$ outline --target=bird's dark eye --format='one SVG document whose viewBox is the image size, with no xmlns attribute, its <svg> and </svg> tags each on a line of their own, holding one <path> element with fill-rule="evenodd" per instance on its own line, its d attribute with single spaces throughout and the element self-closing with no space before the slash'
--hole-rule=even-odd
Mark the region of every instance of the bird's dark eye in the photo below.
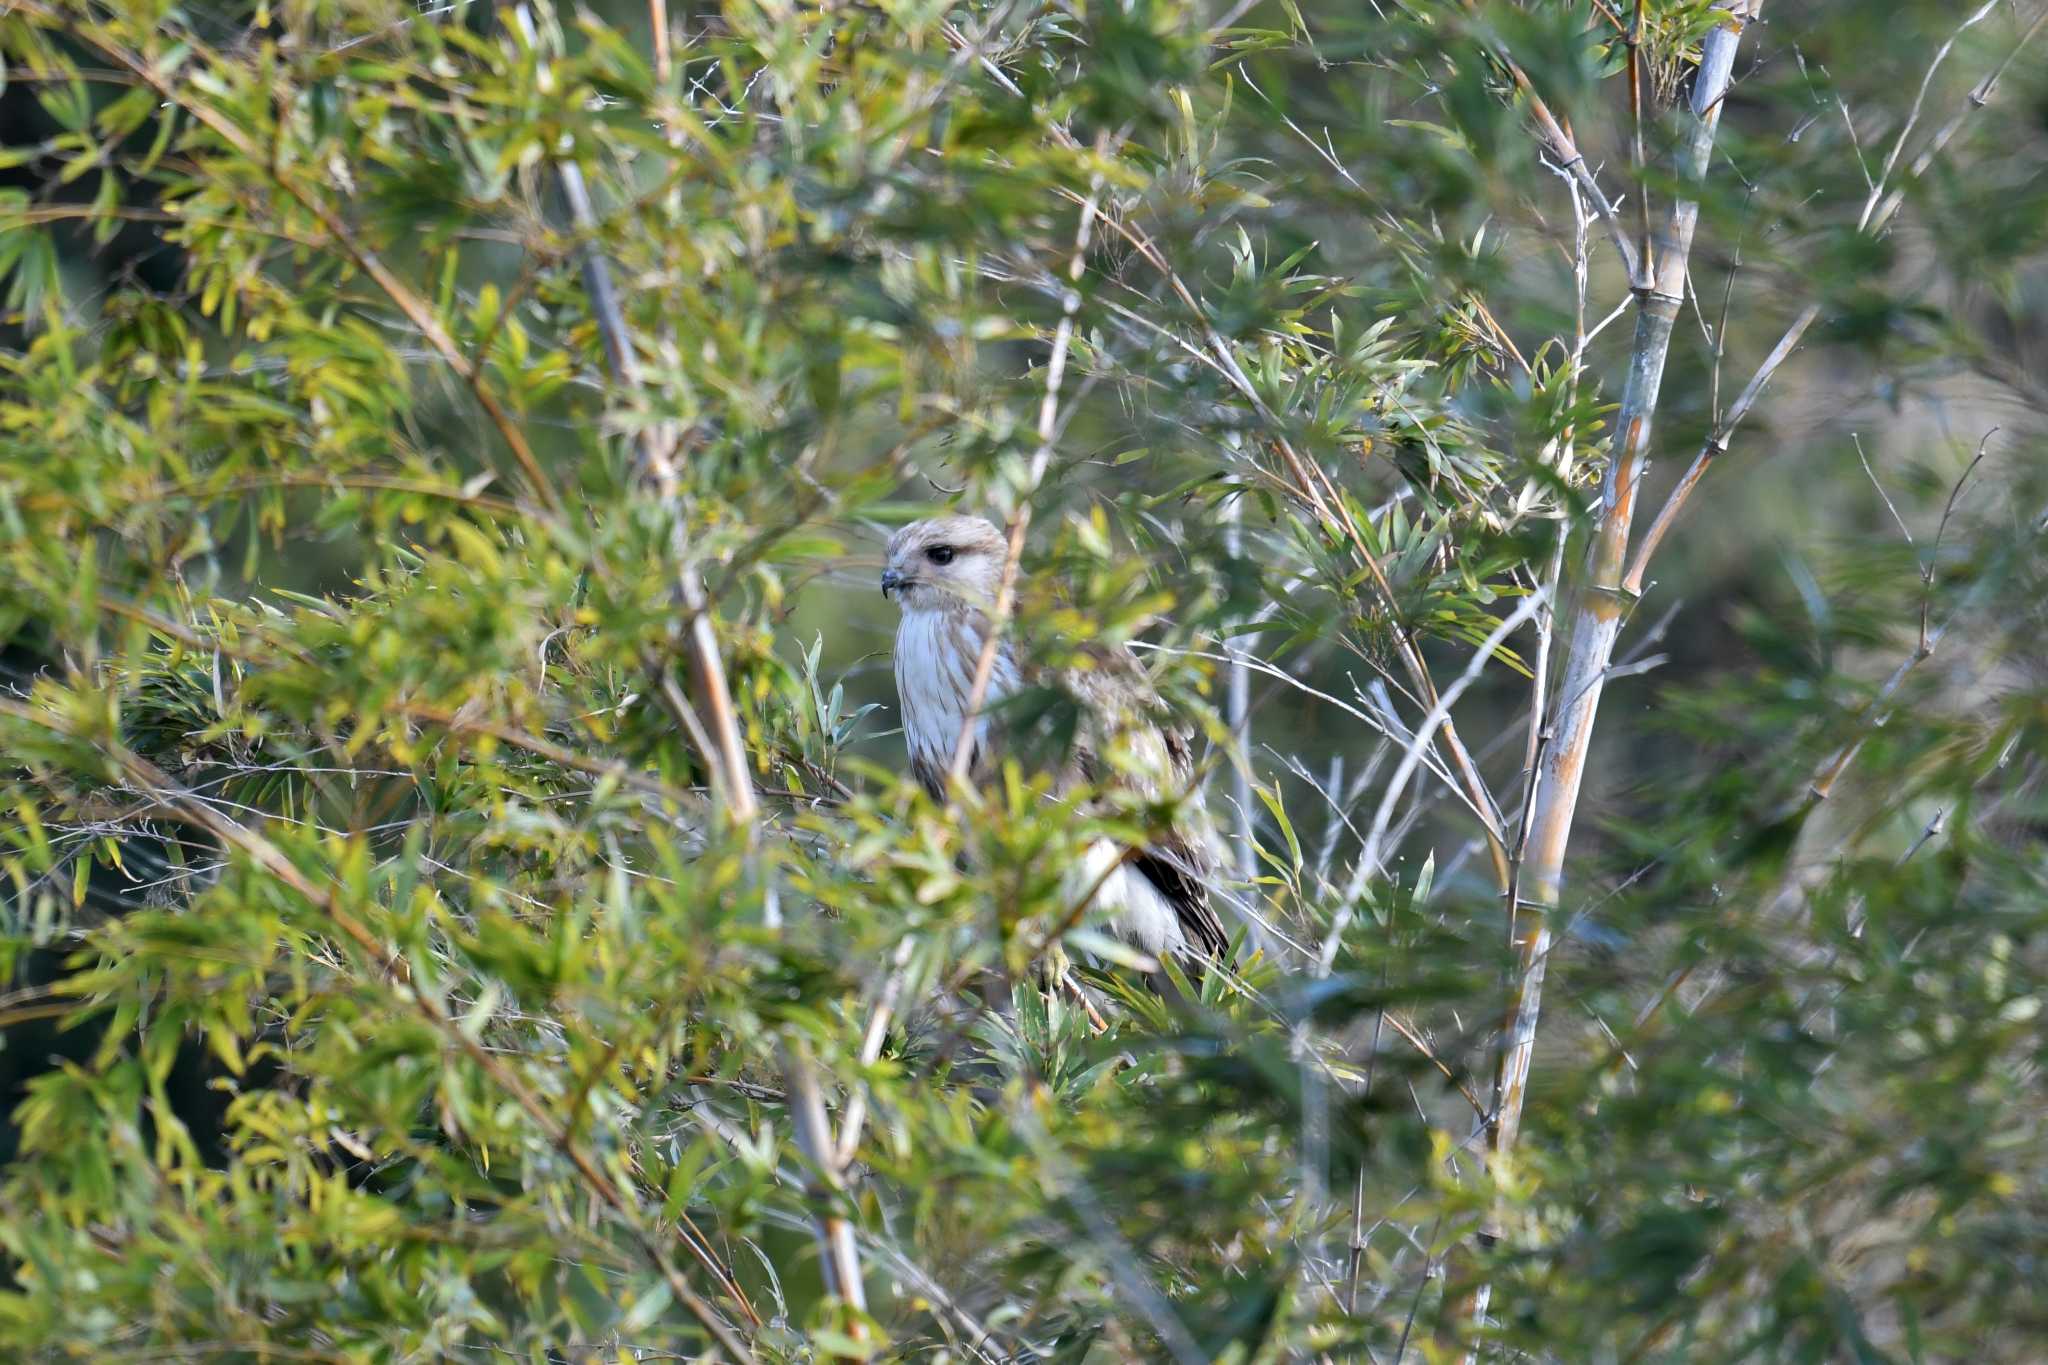
<svg viewBox="0 0 2048 1365">
<path fill-rule="evenodd" d="M 942 545 L 930 547 L 926 552 L 929 560 L 937 565 L 946 565 L 952 562 L 956 553 L 953 547 Z"/>
</svg>

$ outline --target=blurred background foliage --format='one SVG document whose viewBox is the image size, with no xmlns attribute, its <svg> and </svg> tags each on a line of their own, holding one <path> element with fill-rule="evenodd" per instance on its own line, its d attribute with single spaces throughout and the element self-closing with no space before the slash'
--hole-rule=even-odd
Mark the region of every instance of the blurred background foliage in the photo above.
<svg viewBox="0 0 2048 1365">
<path fill-rule="evenodd" d="M 2048 73 L 2034 4 L 1772 4 L 1744 36 L 1708 179 L 1644 497 L 1653 509 L 1802 307 L 1820 317 L 1709 471 L 1631 606 L 1579 813 L 1521 1147 L 1484 1169 L 1509 932 L 1473 799 L 1441 744 L 1384 800 L 1428 706 L 1400 659 L 1413 640 L 1512 832 L 1526 794 L 1532 677 L 1555 674 L 1548 594 L 1571 592 L 1629 354 L 1629 284 L 1600 220 L 1532 124 L 1532 92 L 1569 126 L 1629 231 L 1685 188 L 1668 169 L 1702 38 L 1724 15 L 1704 0 L 649 5 L 19 0 L 0 11 L 0 868 L 1 1342 L 15 1359 L 1049 1359 L 2038 1360 L 2048 1351 L 2043 762 L 2048 266 Z M 1243 963 L 1162 998 L 1062 903 L 1054 869 L 1099 832 L 1138 838 L 1163 810 L 1081 818 L 1014 779 L 942 809 L 900 779 L 878 543 L 895 523 L 949 505 L 1034 521 L 1013 637 L 1034 658 L 1134 640 L 1162 693 L 1206 727 L 1209 805 L 1231 848 Z M 684 664 L 690 575 L 702 580 L 765 815 L 757 834 L 725 817 L 690 725 L 710 699 Z M 846 1222 L 859 1252 L 866 1308 L 825 1292 L 813 1230 Z M 585 268 L 599 256 L 615 279 L 638 382 L 620 383 Z M 799 1143 L 792 1057 L 824 1076 L 834 1152 Z M 637 439 L 675 433 L 681 486 L 657 497 L 635 474 Z M 1101 1026 L 1037 966 L 1062 937 L 1097 992 Z M 1037 695 L 1006 723 L 1070 734 L 1071 703 Z M 561 169 L 589 181 L 595 218 L 579 227 Z"/>
</svg>

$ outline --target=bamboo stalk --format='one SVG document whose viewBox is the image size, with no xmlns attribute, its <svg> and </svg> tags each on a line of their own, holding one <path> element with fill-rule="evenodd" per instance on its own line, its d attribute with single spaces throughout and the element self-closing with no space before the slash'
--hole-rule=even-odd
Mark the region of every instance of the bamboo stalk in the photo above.
<svg viewBox="0 0 2048 1365">
<path fill-rule="evenodd" d="M 799 1148 L 816 1171 L 818 1184 L 809 1191 L 814 1203 L 823 1205 L 813 1215 L 820 1243 L 822 1270 L 827 1293 L 864 1314 L 866 1305 L 861 1263 L 852 1223 L 843 1213 L 844 1187 L 815 1064 L 802 1042 L 792 1041 L 785 1048 L 789 1105 Z M 865 1334 L 857 1324 L 852 1334 L 857 1338 Z"/>
<path fill-rule="evenodd" d="M 672 75 L 671 42 L 666 0 L 649 0 L 649 20 L 654 49 L 654 74 L 658 83 L 666 88 Z"/>
<path fill-rule="evenodd" d="M 1523 884 L 1529 900 L 1515 909 L 1517 924 L 1518 986 L 1510 1009 L 1508 1039 L 1502 1053 L 1492 1149 L 1499 1156 L 1511 1151 L 1518 1132 L 1549 944 L 1548 911 L 1557 906 L 1562 886 L 1562 869 L 1603 684 L 1629 598 L 1624 585 L 1624 566 L 1638 487 L 1647 461 L 1650 433 L 1676 316 L 1683 302 L 1686 271 L 1699 208 L 1696 197 L 1676 199 L 1656 243 L 1652 278 L 1638 294 L 1638 324 L 1617 426 L 1622 438 L 1608 465 L 1602 489 L 1601 516 L 1575 606 L 1552 738 L 1541 762 Z M 1741 35 L 1761 7 L 1761 0 L 1729 0 L 1726 20 L 1705 38 L 1690 105 L 1693 127 L 1678 153 L 1677 180 L 1694 188 L 1704 177 Z"/>
<path fill-rule="evenodd" d="M 1496 1085 L 1490 1154 L 1496 1160 L 1510 1153 L 1518 1136 L 1538 1021 L 1551 914 L 1560 900 L 1562 870 L 1599 699 L 1622 618 L 1642 593 L 1647 565 L 1690 496 L 1773 377 L 1820 315 L 1818 305 L 1807 305 L 1796 315 L 1668 496 L 1624 572 L 1634 495 L 1646 459 L 1648 436 L 1698 210 L 1696 199 L 1674 203 L 1660 258 L 1652 255 L 1653 282 L 1638 294 L 1638 330 L 1617 428 L 1625 434 L 1603 484 L 1602 511 L 1578 604 L 1556 717 L 1538 776 L 1510 913 L 1517 961 Z M 1695 125 L 1677 166 L 1682 184 L 1697 185 L 1704 174 L 1742 31 L 1761 9 L 1761 0 L 1724 0 L 1731 19 L 1706 39 L 1691 105 Z M 1902 202 L 1904 189 L 1887 185 L 1919 116 L 1932 77 L 1962 32 L 1985 18 L 1996 5 L 1987 4 L 1969 14 L 1937 52 L 1859 218 L 1858 230 L 1879 234 Z M 2029 24 L 2006 57 L 1970 94 L 1967 105 L 1937 132 L 1909 168 L 1912 178 L 1924 173 L 1973 111 L 1984 107 L 2018 54 L 2048 22 L 2046 9 Z M 1924 617 L 1918 646 L 1884 683 L 1867 714 L 1881 725 L 1884 705 L 1912 671 L 1930 656 L 1940 633 L 1930 637 Z M 1807 809 L 1825 800 L 1862 745 L 1859 735 L 1822 766 L 1804 796 Z M 1459 1305 L 1458 1319 L 1477 1322 L 1484 1314 L 1488 1291 L 1483 1283 Z M 1644 1012 L 1645 1020 L 1683 979 L 1681 973 Z M 1518 887 L 1533 868 L 1533 896 L 1522 900 Z"/>
<path fill-rule="evenodd" d="M 1645 276 L 1654 273 L 1655 252 L 1652 237 L 1650 200 L 1645 176 L 1646 158 L 1643 128 L 1642 56 L 1641 52 L 1644 15 L 1644 0 L 1636 0 L 1631 22 L 1625 39 L 1631 120 L 1631 167 L 1636 193 L 1639 230 L 1639 258 Z"/>
<path fill-rule="evenodd" d="M 1230 773 L 1230 797 L 1233 808 L 1235 858 L 1238 880 L 1248 889 L 1258 876 L 1258 859 L 1255 841 L 1255 818 L 1252 803 L 1250 755 L 1252 751 L 1250 665 L 1242 650 L 1232 649 L 1226 675 L 1225 722 L 1236 750 Z M 1235 559 L 1243 555 L 1242 498 L 1232 497 L 1225 508 L 1226 521 L 1225 540 L 1228 553 Z"/>
<path fill-rule="evenodd" d="M 1561 898 L 1564 858 L 1572 829 L 1600 699 L 1619 631 L 1632 598 L 1623 585 L 1629 538 L 1675 320 L 1684 300 L 1689 256 L 1699 212 L 1697 188 L 1704 179 L 1742 34 L 1761 9 L 1762 0 L 1723 0 L 1724 20 L 1705 36 L 1689 104 L 1690 124 L 1675 155 L 1674 178 L 1680 187 L 1646 261 L 1646 276 L 1636 289 L 1637 325 L 1616 429 L 1620 436 L 1603 479 L 1600 516 L 1576 598 L 1553 722 L 1539 764 L 1526 855 L 1516 870 L 1517 903 L 1508 907 L 1516 959 L 1495 1086 L 1495 1117 L 1489 1132 L 1489 1160 L 1496 1163 L 1510 1156 L 1519 1135 L 1551 941 L 1550 919 Z M 1471 1323 L 1483 1316 L 1488 1290 L 1483 1284 L 1457 1307 L 1459 1318 Z"/>
</svg>

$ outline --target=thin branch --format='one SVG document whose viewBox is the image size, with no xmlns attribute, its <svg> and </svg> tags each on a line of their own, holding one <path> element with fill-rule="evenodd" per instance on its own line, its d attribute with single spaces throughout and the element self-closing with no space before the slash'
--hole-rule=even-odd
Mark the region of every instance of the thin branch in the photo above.
<svg viewBox="0 0 2048 1365">
<path fill-rule="evenodd" d="M 2004 0 L 1987 0 L 1982 6 L 1962 21 L 1950 34 L 1929 63 L 1907 115 L 1871 186 L 1871 190 L 1858 224 L 1859 229 L 1869 226 L 1884 191 L 1884 187 L 1920 118 L 1932 82 L 1963 33 L 1986 18 Z"/>
<path fill-rule="evenodd" d="M 1913 162 L 1910 169 L 1911 178 L 1917 179 L 1925 173 L 1971 115 L 1988 104 L 2005 74 L 2026 47 L 2048 22 L 2048 6 L 2044 6 L 2001 62 L 1970 94 L 1965 105 L 1939 130 Z M 1892 189 L 1874 213 L 1868 213 L 1866 225 L 1871 232 L 1880 232 L 1903 203 L 1904 187 Z"/>
<path fill-rule="evenodd" d="M 1243 662 L 1249 670 L 1274 679 L 1371 727 L 1393 742 L 1404 742 L 1408 733 L 1395 716 L 1392 720 L 1313 687 L 1279 667 L 1233 646 L 1226 646 L 1223 652 L 1184 649 L 1133 640 L 1132 648 L 1163 652 L 1228 664 Z M 1423 761 L 1431 773 L 1437 777 L 1448 793 L 1462 804 L 1483 824 L 1489 817 L 1473 804 L 1470 796 L 1433 750 L 1426 749 Z"/>
<path fill-rule="evenodd" d="M 1922 664 L 1933 656 L 1948 627 L 1929 630 L 1928 605 L 1933 589 L 1933 567 L 1931 563 L 1922 570 L 1924 587 L 1920 626 L 1915 648 L 1888 676 L 1859 718 L 1856 736 L 1824 763 L 1808 787 L 1804 803 L 1806 810 L 1830 798 L 1834 788 L 1858 754 L 1869 733 L 1884 726 L 1889 718 L 1888 704 L 1907 679 Z M 1975 456 L 1952 487 L 1935 542 L 1935 553 L 1963 486 L 1988 453 L 1988 443 L 1999 428 L 1991 428 L 1981 440 Z"/>
<path fill-rule="evenodd" d="M 1666 499 L 1631 562 L 1623 587 L 1632 594 L 1641 594 L 1648 564 L 1714 458 L 1726 453 L 1729 440 L 1766 384 L 1821 314 L 1818 304 L 1807 304 L 1786 329 L 1737 402 L 1710 437 Z M 1916 180 L 1925 173 L 1971 114 L 1986 106 L 2009 68 L 2038 32 L 2048 24 L 2048 6 L 2044 6 L 1997 67 L 1972 91 L 1963 107 L 1930 141 L 1910 165 L 1909 176 Z M 1879 200 L 1935 70 L 1946 57 L 1960 33 L 1983 18 L 1993 5 L 1987 5 L 1970 15 L 1937 53 L 1916 97 L 1914 113 L 1893 149 L 1859 219 L 1858 228 L 1874 235 L 1881 232 L 1903 202 L 1904 186 L 1893 188 Z"/>
<path fill-rule="evenodd" d="M 1727 452 L 1729 441 L 1755 405 L 1771 379 L 1796 348 L 1821 313 L 1818 304 L 1809 304 L 1794 318 L 1736 400 L 1662 504 L 1637 549 L 1621 582 L 1622 591 L 1632 598 L 1641 596 L 1647 567 L 1681 511 L 1714 460 Z"/>
<path fill-rule="evenodd" d="M 816 1064 L 802 1040 L 790 1039 L 784 1045 L 789 1107 L 798 1147 L 815 1172 L 815 1183 L 806 1188 L 821 1245 L 821 1262 L 826 1292 L 857 1311 L 865 1313 L 866 1303 L 861 1262 L 852 1224 L 844 1212 L 845 1191 L 826 1112 Z M 853 1335 L 863 1337 L 864 1329 L 856 1324 Z"/>
<path fill-rule="evenodd" d="M 1550 111 L 1519 66 L 1509 61 L 1509 70 L 1519 90 L 1525 95 L 1540 134 L 1549 146 L 1561 169 L 1572 175 L 1598 213 L 1620 258 L 1632 288 L 1640 286 L 1644 276 L 1642 258 L 1631 243 L 1627 228 L 1621 222 L 1617 208 L 1608 200 L 1576 142 Z"/>
<path fill-rule="evenodd" d="M 1852 444 L 1866 475 L 1900 531 L 1909 548 L 1916 548 L 1911 531 L 1884 489 L 1874 470 L 1871 466 L 1861 444 L 1860 434 L 1851 432 Z"/>
<path fill-rule="evenodd" d="M 1319 974 L 1327 975 L 1331 971 L 1339 945 L 1369 878 L 1380 871 L 1381 851 L 1392 815 L 1434 732 L 1448 720 L 1451 706 L 1478 678 L 1505 640 L 1547 605 L 1547 594 L 1533 593 L 1523 599 L 1515 611 L 1502 619 L 1488 635 L 1460 675 L 1443 692 L 1408 740 L 1397 768 L 1384 789 L 1374 819 L 1354 869 L 1354 873 L 1318 955 Z"/>
<path fill-rule="evenodd" d="M 1487 1108 L 1478 1097 L 1415 1029 L 1391 1011 L 1380 1011 L 1377 1016 L 1406 1041 L 1450 1083 L 1466 1101 L 1477 1118 L 1483 1121 L 1488 1116 Z"/>
</svg>

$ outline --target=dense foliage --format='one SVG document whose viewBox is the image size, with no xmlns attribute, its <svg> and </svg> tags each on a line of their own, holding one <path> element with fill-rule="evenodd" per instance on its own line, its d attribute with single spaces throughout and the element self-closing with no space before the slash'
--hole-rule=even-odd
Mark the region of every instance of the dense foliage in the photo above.
<svg viewBox="0 0 2048 1365">
<path fill-rule="evenodd" d="M 2041 1085 L 2048 950 L 2043 412 L 2048 410 L 2048 79 L 2038 6 L 1605 0 L 721 6 L 16 0 L 0 11 L 0 871 L 0 1106 L 0 1348 L 19 1359 L 1462 1359 L 2039 1359 L 2048 1346 L 2048 1098 Z M 1239 965 L 1161 991 L 1061 893 L 1060 866 L 1099 835 L 1133 843 L 1176 812 L 1127 800 L 1096 817 L 1048 801 L 1038 768 L 937 803 L 900 775 L 875 548 L 890 525 L 954 503 L 1030 532 L 1009 634 L 1037 660 L 1133 641 L 1162 695 L 1205 731 L 1208 803 L 1232 851 Z M 1045 690 L 1002 710 L 1032 754 L 1072 737 L 1074 701 Z M 1581 665 L 1608 695 L 1589 749 L 1562 727 Z M 1600 534 L 1638 502 L 1628 584 L 1603 577 Z M 1585 798 L 1534 775 L 1564 749 L 1587 766 Z M 1611 662 L 1576 626 L 1606 611 L 1621 637 Z M 1571 836 L 1561 882 L 1533 851 L 1547 829 Z M 1664 498 L 1698 451 L 1698 492 Z"/>
</svg>

